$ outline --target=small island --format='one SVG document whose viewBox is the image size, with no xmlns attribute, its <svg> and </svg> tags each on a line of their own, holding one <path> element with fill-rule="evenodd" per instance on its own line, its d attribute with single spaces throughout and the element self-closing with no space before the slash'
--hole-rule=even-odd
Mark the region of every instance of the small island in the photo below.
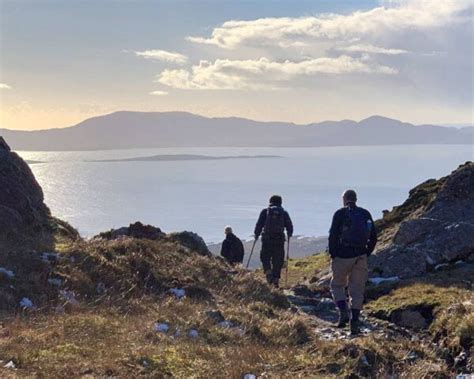
<svg viewBox="0 0 474 379">
<path fill-rule="evenodd" d="M 141 157 L 137 157 L 118 159 L 91 160 L 86 162 L 130 162 L 137 161 L 141 162 L 146 161 L 179 161 L 216 160 L 243 159 L 262 159 L 279 158 L 283 158 L 282 156 L 268 155 L 262 155 L 248 156 L 244 155 L 234 156 L 208 156 L 204 155 L 182 154 L 175 155 L 158 155 Z"/>
</svg>

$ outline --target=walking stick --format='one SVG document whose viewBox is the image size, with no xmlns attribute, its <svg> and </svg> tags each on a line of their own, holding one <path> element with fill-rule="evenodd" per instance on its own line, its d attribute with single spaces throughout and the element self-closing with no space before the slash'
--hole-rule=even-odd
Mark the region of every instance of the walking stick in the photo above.
<svg viewBox="0 0 474 379">
<path fill-rule="evenodd" d="M 257 239 L 255 239 L 252 247 L 251 252 L 249 256 L 248 261 L 246 267 L 246 269 L 248 269 L 252 255 L 257 241 Z"/>
<path fill-rule="evenodd" d="M 288 237 L 287 248 L 286 266 L 285 271 L 285 287 L 289 286 L 288 285 L 288 270 L 289 262 L 290 244 L 290 238 L 292 237 Z"/>
</svg>

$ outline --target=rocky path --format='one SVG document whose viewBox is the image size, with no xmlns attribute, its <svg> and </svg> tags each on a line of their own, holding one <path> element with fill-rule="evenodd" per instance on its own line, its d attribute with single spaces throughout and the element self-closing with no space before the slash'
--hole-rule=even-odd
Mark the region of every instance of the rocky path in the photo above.
<svg viewBox="0 0 474 379">
<path fill-rule="evenodd" d="M 419 340 L 425 337 L 407 330 L 392 323 L 364 315 L 361 318 L 361 334 L 357 336 L 351 336 L 348 328 L 342 329 L 335 328 L 335 324 L 338 319 L 338 312 L 332 298 L 324 297 L 315 294 L 304 286 L 297 286 L 287 290 L 283 290 L 289 301 L 289 302 L 301 312 L 310 316 L 309 321 L 318 336 L 323 339 L 328 340 L 348 340 L 363 337 L 373 334 L 385 338 L 391 338 L 398 337 L 407 338 L 411 340 Z"/>
</svg>

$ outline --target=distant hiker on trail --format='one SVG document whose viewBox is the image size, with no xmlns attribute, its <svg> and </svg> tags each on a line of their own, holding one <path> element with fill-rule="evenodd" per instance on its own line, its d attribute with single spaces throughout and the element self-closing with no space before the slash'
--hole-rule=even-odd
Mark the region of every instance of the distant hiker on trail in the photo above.
<svg viewBox="0 0 474 379">
<path fill-rule="evenodd" d="M 221 256 L 225 258 L 229 264 L 240 264 L 243 262 L 244 254 L 244 247 L 242 242 L 233 232 L 232 227 L 226 226 L 224 230 L 226 237 L 222 243 L 221 252 Z"/>
<path fill-rule="evenodd" d="M 368 274 L 367 260 L 369 255 L 373 252 L 377 241 L 377 236 L 372 217 L 368 211 L 356 205 L 357 195 L 354 190 L 346 190 L 342 196 L 344 207 L 335 212 L 329 234 L 329 253 L 331 257 L 331 265 L 332 273 L 331 288 L 335 302 L 339 310 L 339 321 L 337 327 L 342 328 L 346 326 L 349 321 L 349 312 L 346 297 L 346 288 L 348 288 L 350 299 L 351 318 L 350 323 L 351 334 L 359 334 L 360 328 L 359 315 L 363 305 L 365 286 Z"/>
<path fill-rule="evenodd" d="M 282 207 L 282 197 L 274 194 L 270 199 L 269 207 L 262 210 L 254 230 L 255 240 L 262 234 L 261 260 L 266 277 L 268 283 L 278 287 L 282 268 L 285 260 L 285 236 L 284 232 L 285 228 L 289 240 L 293 233 L 293 226 L 289 214 Z"/>
</svg>

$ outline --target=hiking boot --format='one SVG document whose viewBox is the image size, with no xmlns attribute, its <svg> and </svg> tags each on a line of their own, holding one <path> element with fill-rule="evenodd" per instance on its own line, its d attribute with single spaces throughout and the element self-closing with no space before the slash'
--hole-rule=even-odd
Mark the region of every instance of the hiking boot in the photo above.
<svg viewBox="0 0 474 379">
<path fill-rule="evenodd" d="M 273 278 L 272 283 L 275 288 L 279 288 L 279 279 L 277 278 Z"/>
<path fill-rule="evenodd" d="M 337 328 L 344 328 L 347 324 L 349 321 L 349 315 L 348 311 L 347 302 L 344 300 L 340 300 L 336 302 L 336 303 L 339 313 L 339 318 L 337 326 Z"/>
<path fill-rule="evenodd" d="M 268 271 L 264 274 L 266 274 L 266 280 L 268 284 L 273 284 L 273 280 L 274 280 L 272 271 Z"/>
<path fill-rule="evenodd" d="M 342 328 L 346 327 L 346 326 L 349 321 L 349 316 L 347 312 L 348 311 L 340 311 L 339 314 L 339 318 L 337 326 L 337 328 Z"/>
<path fill-rule="evenodd" d="M 358 320 L 351 320 L 350 325 L 350 329 L 352 337 L 353 336 L 358 335 L 361 333 L 360 328 L 360 321 Z"/>
<path fill-rule="evenodd" d="M 359 309 L 351 309 L 351 320 L 350 325 L 351 335 L 356 335 L 360 334 L 360 321 L 359 319 L 361 310 Z"/>
</svg>

